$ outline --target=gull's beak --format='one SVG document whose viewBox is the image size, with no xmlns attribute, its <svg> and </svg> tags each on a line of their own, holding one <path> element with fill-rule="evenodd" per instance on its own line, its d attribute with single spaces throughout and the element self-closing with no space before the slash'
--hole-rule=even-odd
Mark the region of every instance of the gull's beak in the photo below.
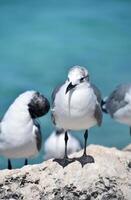
<svg viewBox="0 0 131 200">
<path fill-rule="evenodd" d="M 70 82 L 66 89 L 65 95 L 66 93 L 67 95 L 67 91 L 68 92 L 76 86 L 76 84 L 74 85 L 73 86 L 71 82 Z"/>
</svg>

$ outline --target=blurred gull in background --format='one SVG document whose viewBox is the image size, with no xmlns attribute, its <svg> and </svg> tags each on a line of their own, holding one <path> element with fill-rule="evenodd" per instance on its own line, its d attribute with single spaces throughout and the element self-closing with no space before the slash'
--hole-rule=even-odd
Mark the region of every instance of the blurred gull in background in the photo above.
<svg viewBox="0 0 131 200">
<path fill-rule="evenodd" d="M 65 133 L 63 129 L 56 129 L 58 130 L 54 130 L 50 136 L 49 136 L 45 142 L 44 147 L 45 154 L 44 159 L 47 160 L 53 158 L 63 158 L 65 151 L 65 143 L 64 141 Z M 81 145 L 79 141 L 74 137 L 73 137 L 71 133 L 68 132 L 69 142 L 68 140 L 67 153 L 70 154 L 71 154 L 80 150 L 81 150 Z"/>
<path fill-rule="evenodd" d="M 105 113 L 109 113 L 110 116 L 117 121 L 124 124 L 128 125 L 130 128 L 130 136 L 131 134 L 131 84 L 124 84 L 120 85 L 107 97 L 103 100 L 102 104 L 102 108 Z"/>
</svg>

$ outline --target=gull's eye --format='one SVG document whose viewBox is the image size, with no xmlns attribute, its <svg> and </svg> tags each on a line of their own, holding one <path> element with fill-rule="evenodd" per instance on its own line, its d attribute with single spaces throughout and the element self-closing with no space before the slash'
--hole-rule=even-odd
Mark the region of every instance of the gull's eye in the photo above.
<svg viewBox="0 0 131 200">
<path fill-rule="evenodd" d="M 67 80 L 70 81 L 69 77 Z"/>
<path fill-rule="evenodd" d="M 85 77 L 82 77 L 80 80 L 80 82 L 83 82 Z"/>
</svg>

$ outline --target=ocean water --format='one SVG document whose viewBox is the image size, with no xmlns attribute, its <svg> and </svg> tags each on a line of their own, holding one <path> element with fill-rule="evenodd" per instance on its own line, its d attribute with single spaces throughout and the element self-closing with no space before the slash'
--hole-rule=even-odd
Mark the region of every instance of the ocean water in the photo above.
<svg viewBox="0 0 131 200">
<path fill-rule="evenodd" d="M 78 65 L 86 66 L 90 73 L 91 80 L 97 85 L 102 92 L 102 96 L 107 96 L 115 87 L 121 83 L 126 83 L 131 82 L 131 0 L 112 0 L 108 1 L 100 0 L 71 0 L 52 0 L 46 1 L 24 0 L 20 1 L 16 0 L 0 0 L 0 117 L 2 118 L 8 107 L 19 94 L 30 89 L 38 90 L 50 99 L 53 88 L 58 84 L 63 82 L 66 78 L 69 68 L 77 64 Z M 113 147 L 122 148 L 126 145 L 131 142 L 129 135 L 129 130 L 127 126 L 115 122 L 108 116 L 104 115 L 102 128 L 95 127 L 90 130 L 88 144 L 99 144 Z M 39 120 L 41 124 L 43 136 L 43 143 L 52 131 L 54 126 L 51 124 L 50 113 Z M 42 162 L 44 156 L 44 152 L 42 148 L 39 156 L 29 161 L 29 163 L 38 163 Z M 0 156 L 0 169 L 7 168 L 7 160 Z M 13 160 L 13 167 L 21 167 L 23 164 L 23 160 Z M 83 135 L 75 132 L 72 134 L 83 142 Z"/>
</svg>

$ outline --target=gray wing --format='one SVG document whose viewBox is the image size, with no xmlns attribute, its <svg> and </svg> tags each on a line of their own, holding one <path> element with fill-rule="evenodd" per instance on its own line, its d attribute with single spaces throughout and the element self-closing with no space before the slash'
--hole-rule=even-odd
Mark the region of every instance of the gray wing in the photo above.
<svg viewBox="0 0 131 200">
<path fill-rule="evenodd" d="M 95 94 L 97 98 L 98 104 L 96 104 L 94 115 L 97 121 L 99 127 L 100 125 L 101 127 L 102 121 L 102 115 L 103 117 L 102 113 L 101 106 L 102 99 L 100 90 L 93 84 L 91 84 L 92 90 L 93 88 L 94 94 Z"/>
<path fill-rule="evenodd" d="M 108 98 L 106 102 L 106 108 L 110 115 L 113 117 L 114 113 L 121 108 L 127 105 L 129 103 L 125 101 L 125 97 L 126 93 L 130 90 L 128 89 L 131 89 L 131 84 L 126 84 L 128 85 L 119 85 L 111 94 Z"/>
<path fill-rule="evenodd" d="M 91 84 L 91 88 L 92 87 L 95 94 L 97 98 L 97 101 L 101 104 L 102 99 L 100 90 L 93 84 Z"/>
<path fill-rule="evenodd" d="M 35 133 L 36 135 L 36 143 L 38 151 L 40 151 L 42 144 L 42 137 L 40 125 L 36 120 L 34 120 L 34 124 L 36 127 Z"/>
<path fill-rule="evenodd" d="M 54 113 L 52 109 L 53 109 L 55 104 L 54 101 L 55 103 L 55 98 L 57 93 L 61 87 L 62 85 L 63 84 L 59 85 L 53 90 L 51 97 L 51 108 L 52 106 L 51 113 L 51 119 L 54 125 L 56 125 L 55 120 L 55 118 Z"/>
<path fill-rule="evenodd" d="M 60 85 L 59 85 L 54 89 L 52 93 L 51 98 L 52 108 L 54 106 L 54 102 L 56 95 L 60 88 L 61 88 L 62 84 Z"/>
</svg>

